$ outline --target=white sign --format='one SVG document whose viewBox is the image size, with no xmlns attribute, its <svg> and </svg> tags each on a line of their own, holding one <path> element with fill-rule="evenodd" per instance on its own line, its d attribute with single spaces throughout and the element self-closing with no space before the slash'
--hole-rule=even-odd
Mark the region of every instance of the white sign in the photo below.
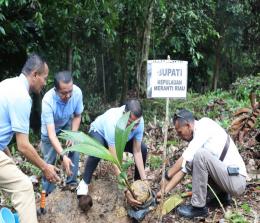
<svg viewBox="0 0 260 223">
<path fill-rule="evenodd" d="M 166 60 L 148 60 L 147 67 L 147 98 L 155 97 L 159 97 L 166 98 L 164 97 L 175 98 L 186 98 L 187 88 L 187 78 L 188 74 L 187 69 L 188 61 Z"/>
</svg>

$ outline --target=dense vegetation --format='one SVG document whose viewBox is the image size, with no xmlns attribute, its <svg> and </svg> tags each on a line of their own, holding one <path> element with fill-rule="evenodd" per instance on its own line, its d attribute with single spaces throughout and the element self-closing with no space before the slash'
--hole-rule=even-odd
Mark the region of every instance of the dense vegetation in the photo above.
<svg viewBox="0 0 260 223">
<path fill-rule="evenodd" d="M 84 91 L 87 106 L 107 101 L 122 101 L 131 92 L 141 97 L 145 96 L 146 82 L 146 59 L 163 59 L 170 55 L 172 59 L 187 60 L 189 64 L 189 89 L 200 93 L 219 88 L 226 88 L 239 77 L 255 75 L 259 72 L 259 36 L 260 6 L 258 0 L 246 0 L 232 1 L 210 0 L 186 1 L 148 0 L 141 1 L 131 0 L 108 0 L 104 1 L 88 0 L 59 0 L 55 1 L 47 0 L 0 0 L 0 80 L 19 74 L 28 53 L 35 51 L 45 56 L 49 64 L 51 75 L 60 70 L 68 69 L 72 71 L 76 80 Z M 52 78 L 50 78 L 49 88 Z"/>
</svg>

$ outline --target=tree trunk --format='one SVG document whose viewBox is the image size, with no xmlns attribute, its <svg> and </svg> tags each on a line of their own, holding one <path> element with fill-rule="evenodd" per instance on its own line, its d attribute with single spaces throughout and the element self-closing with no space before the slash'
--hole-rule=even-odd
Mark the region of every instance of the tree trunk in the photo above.
<svg viewBox="0 0 260 223">
<path fill-rule="evenodd" d="M 106 92 L 106 79 L 104 65 L 104 56 L 102 53 L 101 57 L 102 69 L 102 74 L 103 88 L 104 98 L 104 102 L 106 102 L 106 97 L 107 99 Z"/>
<path fill-rule="evenodd" d="M 67 69 L 68 71 L 72 71 L 72 61 L 73 63 L 72 58 L 72 54 L 73 50 L 71 45 L 67 47 L 67 59 L 66 63 L 67 65 Z"/>
<path fill-rule="evenodd" d="M 127 34 L 126 30 L 125 30 L 127 26 L 127 22 L 126 21 L 121 25 L 120 29 L 120 33 L 122 33 L 120 37 L 120 42 L 119 59 L 120 69 L 122 76 L 122 85 L 120 101 L 121 105 L 124 102 L 127 96 L 128 88 L 128 77 L 126 56 L 128 48 L 128 45 L 124 41 Z M 128 13 L 128 9 L 126 9 L 125 14 L 126 16 Z"/>
<path fill-rule="evenodd" d="M 136 77 L 137 75 L 138 94 L 138 98 L 140 94 L 144 93 L 145 91 L 144 87 L 146 86 L 147 66 L 147 59 L 148 61 L 150 43 L 151 29 L 153 18 L 153 12 L 154 4 L 154 0 L 151 0 L 149 5 L 148 6 L 148 11 L 147 18 L 144 29 L 142 41 L 142 46 L 140 60 L 141 61 L 137 62 L 137 66 L 136 70 L 137 72 Z"/>
<path fill-rule="evenodd" d="M 72 72 L 73 64 L 73 47 L 75 39 L 75 34 L 73 31 L 71 34 L 71 41 L 67 48 L 66 58 L 67 70 L 71 72 Z"/>
<path fill-rule="evenodd" d="M 212 84 L 212 88 L 215 92 L 217 90 L 217 86 L 219 78 L 219 74 L 221 62 L 221 52 L 220 41 L 218 41 L 216 48 L 215 62 L 214 67 L 213 80 Z"/>
<path fill-rule="evenodd" d="M 123 46 L 122 49 L 122 50 L 120 54 L 120 62 L 122 77 L 122 86 L 120 102 L 123 103 L 125 100 L 127 95 L 128 89 L 128 81 L 127 64 L 125 59 L 126 57 L 126 51 Z"/>
</svg>

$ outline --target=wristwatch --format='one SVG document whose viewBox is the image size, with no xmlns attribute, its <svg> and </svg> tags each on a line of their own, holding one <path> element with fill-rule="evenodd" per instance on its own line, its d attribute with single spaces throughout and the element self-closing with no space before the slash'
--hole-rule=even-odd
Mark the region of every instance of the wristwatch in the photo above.
<svg viewBox="0 0 260 223">
<path fill-rule="evenodd" d="M 64 154 L 60 154 L 60 159 L 62 162 L 65 155 Z"/>
</svg>

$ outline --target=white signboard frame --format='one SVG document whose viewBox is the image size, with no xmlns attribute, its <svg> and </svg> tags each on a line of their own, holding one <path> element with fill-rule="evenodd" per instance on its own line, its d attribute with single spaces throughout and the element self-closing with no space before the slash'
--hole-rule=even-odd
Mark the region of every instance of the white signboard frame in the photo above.
<svg viewBox="0 0 260 223">
<path fill-rule="evenodd" d="M 148 60 L 147 67 L 147 97 L 149 98 L 153 97 L 154 98 L 180 98 L 185 99 L 187 94 L 187 90 L 188 68 L 188 61 L 170 60 Z"/>
</svg>

